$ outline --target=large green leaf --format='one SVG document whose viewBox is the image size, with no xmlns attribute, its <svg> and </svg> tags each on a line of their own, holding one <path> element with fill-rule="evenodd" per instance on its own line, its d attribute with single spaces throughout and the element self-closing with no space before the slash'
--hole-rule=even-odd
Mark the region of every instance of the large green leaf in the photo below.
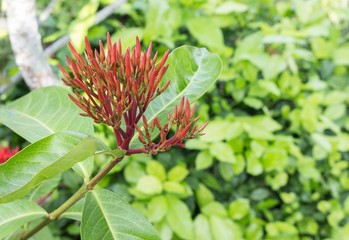
<svg viewBox="0 0 349 240">
<path fill-rule="evenodd" d="M 187 21 L 187 26 L 191 34 L 202 44 L 210 49 L 222 54 L 226 52 L 228 52 L 227 49 L 224 44 L 224 40 L 223 33 L 219 26 L 216 25 L 214 21 L 206 16 L 204 17 L 199 17 L 195 16 L 197 17 L 192 18 Z"/>
<path fill-rule="evenodd" d="M 87 193 L 83 210 L 81 229 L 81 234 L 82 240 L 87 240 L 104 239 L 109 240 L 113 239 L 132 240 L 136 239 L 149 240 L 156 240 L 160 238 L 156 230 L 143 216 L 134 209 L 118 195 L 108 190 L 101 189 L 99 190 L 94 190 Z"/>
<path fill-rule="evenodd" d="M 33 188 L 46 180 L 51 178 L 62 172 L 66 171 L 78 162 L 82 161 L 91 156 L 95 153 L 96 145 L 96 141 L 94 138 L 82 133 L 74 133 L 57 133 L 47 137 L 32 144 L 25 148 L 6 162 L 5 164 L 0 165 L 0 202 L 6 202 L 23 197 L 33 189 Z"/>
<path fill-rule="evenodd" d="M 157 115 L 162 120 L 167 119 L 167 114 L 173 111 L 175 105 L 179 104 L 180 100 L 184 95 L 191 102 L 193 102 L 200 98 L 217 80 L 222 70 L 222 63 L 218 55 L 211 53 L 204 48 L 198 48 L 190 46 L 183 46 L 174 50 L 169 56 L 167 61 L 169 67 L 163 79 L 163 81 L 171 80 L 171 83 L 165 92 L 151 102 L 145 113 L 146 118 L 150 123 Z M 134 148 L 139 146 L 137 139 L 137 133 L 133 140 L 131 146 Z"/>
<path fill-rule="evenodd" d="M 194 235 L 194 227 L 190 211 L 187 205 L 180 200 L 176 197 L 174 196 L 168 195 L 166 196 L 167 200 L 168 210 L 166 217 L 166 219 L 168 223 L 176 234 L 183 239 L 193 239 Z"/>
<path fill-rule="evenodd" d="M 10 203 L 0 204 L 0 239 L 2 239 L 9 234 L 14 232 L 20 227 L 25 224 L 29 222 L 46 216 L 47 215 L 46 211 L 36 204 L 28 200 L 17 200 Z"/>
<path fill-rule="evenodd" d="M 82 111 L 71 101 L 67 95 L 69 92 L 67 88 L 61 87 L 46 87 L 33 91 L 19 99 L 1 108 L 0 109 L 0 123 L 2 123 L 8 127 L 28 141 L 32 143 L 59 131 L 70 130 L 81 132 L 91 135 L 94 133 L 92 119 L 80 116 L 79 113 Z M 75 171 L 82 176 L 87 178 L 91 175 L 93 168 L 93 159 L 92 157 L 86 161 L 77 164 L 74 168 Z"/>
</svg>

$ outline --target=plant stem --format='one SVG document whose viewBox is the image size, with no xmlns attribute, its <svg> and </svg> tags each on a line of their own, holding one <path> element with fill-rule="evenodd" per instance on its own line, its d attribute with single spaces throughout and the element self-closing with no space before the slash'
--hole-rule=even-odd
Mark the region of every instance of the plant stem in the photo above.
<svg viewBox="0 0 349 240">
<path fill-rule="evenodd" d="M 27 240 L 53 221 L 58 219 L 63 213 L 71 207 L 82 198 L 83 198 L 86 193 L 94 188 L 103 177 L 117 164 L 123 159 L 125 155 L 121 156 L 121 157 L 114 159 L 111 161 L 105 166 L 89 181 L 86 184 L 82 185 L 80 189 L 72 196 L 58 208 L 51 213 L 40 223 L 28 232 L 21 237 L 21 240 Z"/>
</svg>

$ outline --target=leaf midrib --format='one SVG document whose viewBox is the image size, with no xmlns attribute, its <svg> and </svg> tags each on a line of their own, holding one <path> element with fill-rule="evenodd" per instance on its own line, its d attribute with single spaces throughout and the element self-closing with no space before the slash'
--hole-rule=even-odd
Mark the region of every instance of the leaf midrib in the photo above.
<svg viewBox="0 0 349 240">
<path fill-rule="evenodd" d="M 18 114 L 33 120 L 35 122 L 39 123 L 41 125 L 51 133 L 54 133 L 54 130 L 49 127 L 39 120 L 30 115 L 20 111 L 11 109 L 5 109 L 10 112 L 14 112 Z"/>
<path fill-rule="evenodd" d="M 25 214 L 21 215 L 18 217 L 9 218 L 5 219 L 8 220 L 4 222 L 0 222 L 0 226 L 3 226 L 5 224 L 10 223 L 18 219 L 30 216 L 34 216 L 38 215 L 40 216 L 44 216 L 46 215 L 44 211 L 40 212 L 34 212 L 36 214 L 33 214 L 33 212 Z"/>
<path fill-rule="evenodd" d="M 102 203 L 99 198 L 97 193 L 93 191 L 91 191 L 91 192 L 95 198 L 97 203 L 98 203 L 98 205 L 104 217 L 110 231 L 114 239 L 117 239 L 117 236 L 115 236 L 113 230 L 112 232 L 112 228 L 109 222 L 110 222 L 110 221 L 107 216 L 106 212 L 103 206 L 102 207 Z"/>
</svg>

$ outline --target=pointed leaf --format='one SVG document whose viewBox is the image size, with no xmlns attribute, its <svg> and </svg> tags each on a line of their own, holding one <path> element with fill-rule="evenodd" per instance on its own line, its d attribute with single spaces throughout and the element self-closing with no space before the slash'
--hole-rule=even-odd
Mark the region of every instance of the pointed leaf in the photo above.
<svg viewBox="0 0 349 240">
<path fill-rule="evenodd" d="M 23 197 L 28 193 L 36 186 L 45 181 L 70 168 L 75 164 L 86 159 L 94 154 L 96 147 L 96 143 L 95 139 L 84 134 L 80 133 L 57 133 L 40 140 L 30 145 L 15 155 L 4 164 L 0 165 L 0 202 L 6 202 Z"/>
<path fill-rule="evenodd" d="M 36 204 L 28 200 L 21 199 L 23 200 L 17 200 L 10 203 L 0 204 L 0 239 L 2 239 L 9 234 L 13 232 L 23 225 L 31 221 L 47 216 L 46 211 Z"/>
<path fill-rule="evenodd" d="M 159 96 L 151 102 L 145 113 L 146 118 L 150 123 L 157 115 L 160 120 L 167 120 L 167 114 L 173 112 L 174 106 L 178 104 L 184 95 L 191 103 L 198 99 L 215 83 L 221 72 L 222 68 L 222 63 L 218 55 L 210 53 L 204 48 L 198 48 L 190 46 L 183 46 L 174 50 L 170 55 L 166 63 L 169 64 L 169 68 L 162 81 L 165 82 L 171 79 L 171 83 L 167 89 Z M 131 143 L 132 148 L 139 147 L 138 135 L 136 134 Z"/>
<path fill-rule="evenodd" d="M 81 236 L 83 240 L 108 239 L 108 240 L 115 239 L 129 239 L 156 240 L 160 238 L 154 227 L 139 213 L 134 209 L 118 195 L 108 190 L 101 189 L 99 190 L 94 190 L 87 193 L 83 210 L 81 229 Z"/>
<path fill-rule="evenodd" d="M 70 130 L 81 132 L 91 135 L 94 133 L 92 119 L 80 116 L 79 114 L 81 111 L 68 97 L 68 88 L 54 86 L 42 88 L 33 91 L 17 100 L 8 104 L 0 109 L 0 122 L 10 128 L 19 135 L 28 141 L 32 143 L 59 131 Z M 93 168 L 93 159 L 92 157 L 86 161 L 77 164 L 74 169 L 78 174 L 86 178 L 87 178 L 91 175 Z"/>
<path fill-rule="evenodd" d="M 171 227 L 174 232 L 180 237 L 184 239 L 193 239 L 194 233 L 194 229 L 193 220 L 192 220 L 190 211 L 187 205 L 180 200 L 176 197 L 167 194 L 166 199 L 167 197 L 168 211 L 166 218 L 168 223 Z"/>
</svg>

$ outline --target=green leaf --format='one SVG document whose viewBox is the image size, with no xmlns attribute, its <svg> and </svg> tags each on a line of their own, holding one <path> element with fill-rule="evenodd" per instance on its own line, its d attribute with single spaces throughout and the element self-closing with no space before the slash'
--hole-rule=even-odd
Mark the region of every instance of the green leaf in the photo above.
<svg viewBox="0 0 349 240">
<path fill-rule="evenodd" d="M 208 219 L 209 218 L 202 214 L 198 214 L 200 215 L 197 215 L 194 221 L 195 233 L 195 240 L 211 240 L 213 239 L 212 236 Z"/>
<path fill-rule="evenodd" d="M 198 17 L 192 18 L 187 21 L 187 26 L 191 34 L 203 45 L 214 51 L 216 51 L 222 54 L 223 54 L 226 48 L 224 44 L 223 33 L 221 29 L 209 18 L 207 16 L 203 17 Z"/>
<path fill-rule="evenodd" d="M 166 171 L 163 165 L 160 163 L 156 161 L 152 160 L 148 161 L 147 160 L 146 169 L 147 173 L 156 177 L 161 181 L 164 181 L 166 177 Z"/>
<path fill-rule="evenodd" d="M 195 166 L 197 170 L 201 170 L 211 167 L 213 163 L 213 158 L 209 151 L 201 151 L 197 156 L 195 160 Z"/>
<path fill-rule="evenodd" d="M 113 41 L 117 41 L 119 40 L 121 41 L 123 45 L 123 49 L 132 48 L 134 47 L 136 43 L 135 40 L 137 36 L 141 42 L 143 35 L 143 28 L 129 27 L 128 28 L 120 29 L 120 30 L 115 32 L 111 37 L 112 42 Z"/>
<path fill-rule="evenodd" d="M 213 193 L 205 186 L 206 185 L 200 184 L 196 192 L 196 198 L 199 205 L 201 207 L 205 206 L 205 205 L 210 203 L 210 202 L 214 201 L 214 197 Z"/>
<path fill-rule="evenodd" d="M 224 218 L 213 215 L 212 214 L 209 218 L 212 234 L 214 239 L 225 240 L 233 240 L 231 239 L 238 240 L 243 240 L 242 233 L 238 225 L 233 222 L 229 219 L 228 218 Z"/>
<path fill-rule="evenodd" d="M 46 180 L 56 176 L 56 175 L 69 169 L 75 164 L 86 159 L 94 154 L 96 147 L 96 143 L 95 139 L 84 134 L 80 133 L 57 133 L 38 141 L 30 145 L 15 155 L 8 161 L 4 164 L 0 165 L 0 185 L 2 186 L 0 189 L 0 202 L 5 202 L 20 198 L 24 196 L 28 193 L 35 187 Z"/>
<path fill-rule="evenodd" d="M 140 178 L 145 175 L 145 172 L 143 167 L 140 163 L 136 161 L 132 161 L 132 162 L 128 164 L 123 172 L 124 174 L 124 176 L 127 182 L 132 183 L 137 183 Z"/>
<path fill-rule="evenodd" d="M 333 50 L 333 45 L 329 42 L 323 39 L 323 38 L 316 37 L 311 39 L 311 46 L 315 57 L 319 58 L 319 59 L 331 57 L 330 56 Z"/>
<path fill-rule="evenodd" d="M 213 215 L 223 217 L 223 218 L 228 216 L 228 214 L 224 206 L 220 203 L 216 201 L 211 201 L 213 202 L 210 202 L 203 207 L 202 206 L 201 212 L 205 214 L 206 216 L 210 216 Z"/>
<path fill-rule="evenodd" d="M 94 132 L 92 119 L 80 116 L 81 111 L 68 97 L 68 88 L 52 86 L 39 89 L 31 92 L 15 101 L 8 104 L 0 109 L 0 122 L 4 124 L 26 140 L 32 143 L 59 131 L 71 130 L 93 135 Z M 93 159 L 91 156 L 87 161 L 81 162 L 74 166 L 74 170 L 81 176 L 88 178 L 91 174 L 93 170 Z M 16 122 L 12 120 L 16 118 Z"/>
<path fill-rule="evenodd" d="M 238 137 L 243 131 L 244 130 L 242 124 L 239 122 L 233 122 L 225 120 L 212 120 L 214 121 L 210 121 L 204 131 L 205 135 L 204 135 L 199 139 L 205 142 L 215 142 L 219 141 L 228 140 Z"/>
<path fill-rule="evenodd" d="M 95 21 L 96 15 L 97 9 L 98 11 L 99 1 L 97 0 L 91 0 L 84 4 L 83 6 L 79 11 L 78 15 L 75 19 L 74 21 L 70 22 L 69 26 L 70 38 L 72 43 L 79 52 L 83 49 L 84 37 L 87 36 L 88 30 L 94 23 Z"/>
<path fill-rule="evenodd" d="M 155 228 L 139 213 L 135 210 L 118 195 L 108 190 L 101 189 L 99 190 L 94 190 L 87 193 L 83 209 L 81 228 L 81 236 L 82 240 L 108 239 L 133 239 L 156 240 L 161 240 Z"/>
<path fill-rule="evenodd" d="M 35 188 L 33 190 L 30 194 L 30 198 L 29 199 L 34 202 L 42 198 L 44 195 L 49 193 L 53 191 L 57 187 L 60 182 L 62 177 L 61 174 L 59 174 L 54 177 L 50 179 L 47 180 Z"/>
<path fill-rule="evenodd" d="M 15 232 L 18 228 L 27 223 L 34 220 L 47 216 L 46 211 L 36 204 L 28 200 L 21 199 L 23 200 L 17 200 L 10 203 L 0 204 L 0 239 L 2 239 L 9 234 Z"/>
<path fill-rule="evenodd" d="M 233 149 L 232 148 L 229 144 L 222 142 L 215 142 L 217 143 L 213 143 L 210 147 L 210 151 L 211 155 L 215 157 L 220 161 L 230 163 L 235 163 L 236 161 Z"/>
<path fill-rule="evenodd" d="M 147 218 L 152 222 L 159 222 L 165 218 L 168 208 L 167 201 L 165 197 L 161 195 L 162 196 L 157 196 L 151 199 L 148 205 Z"/>
<path fill-rule="evenodd" d="M 190 188 L 185 182 L 183 183 L 178 182 L 174 181 L 166 181 L 168 182 L 164 182 L 163 186 L 165 191 L 169 193 L 171 193 L 177 195 L 177 196 L 182 198 L 190 196 L 192 193 L 191 189 Z"/>
<path fill-rule="evenodd" d="M 19 135 L 28 141 L 32 143 L 54 133 L 59 131 L 70 130 L 77 131 L 92 135 L 93 133 L 93 127 L 92 120 L 88 118 L 78 115 L 81 111 L 69 98 L 67 95 L 69 92 L 67 88 L 61 87 L 45 87 L 31 92 L 17 100 L 8 104 L 0 109 L 0 122 L 10 128 Z M 16 118 L 16 122 L 12 120 Z"/>
<path fill-rule="evenodd" d="M 175 181 L 179 182 L 184 180 L 187 176 L 189 173 L 189 171 L 185 168 L 187 167 L 180 165 L 178 165 L 174 167 L 168 172 L 168 180 L 171 181 Z"/>
<path fill-rule="evenodd" d="M 198 99 L 215 83 L 221 72 L 222 68 L 222 63 L 218 55 L 210 53 L 204 48 L 198 48 L 190 46 L 183 46 L 174 50 L 169 56 L 167 63 L 169 66 L 167 72 L 163 78 L 163 81 L 171 80 L 171 83 L 165 92 L 152 101 L 145 113 L 146 118 L 150 123 L 157 115 L 161 121 L 167 120 L 167 114 L 173 111 L 174 107 L 178 104 L 184 95 L 191 103 Z M 132 140 L 131 145 L 132 148 L 136 148 L 141 146 L 138 140 L 138 136 L 136 133 Z"/>
<path fill-rule="evenodd" d="M 217 7 L 214 12 L 217 14 L 228 14 L 236 12 L 236 13 L 240 13 L 244 12 L 248 10 L 248 6 L 244 4 L 236 2 L 230 1 L 225 1 Z"/>
<path fill-rule="evenodd" d="M 333 59 L 335 64 L 339 66 L 346 65 L 344 66 L 349 65 L 349 61 L 348 57 L 349 53 L 349 44 L 346 44 L 336 49 L 333 54 Z"/>
<path fill-rule="evenodd" d="M 193 222 L 191 216 L 191 214 L 186 204 L 181 201 L 177 198 L 173 196 L 169 195 L 167 195 L 168 211 L 166 217 L 167 221 L 174 232 L 180 237 L 184 239 L 189 239 L 189 240 L 193 239 L 194 233 Z"/>
<path fill-rule="evenodd" d="M 175 31 L 179 26 L 181 17 L 181 13 L 180 9 L 176 7 L 176 4 L 171 4 L 167 1 L 157 0 L 149 0 L 148 3 L 145 19 L 146 21 L 146 25 L 144 31 L 144 39 L 148 42 L 152 40 L 161 41 L 168 46 L 172 48 L 174 47 L 173 39 L 173 35 Z"/>
<path fill-rule="evenodd" d="M 245 217 L 249 212 L 250 208 L 250 204 L 248 199 L 240 198 L 230 203 L 228 211 L 229 212 L 229 216 L 234 220 L 239 220 Z"/>
<path fill-rule="evenodd" d="M 272 147 L 271 147 L 267 149 L 266 150 L 262 160 L 263 166 L 265 170 L 265 171 L 269 172 L 275 170 L 284 170 L 286 166 L 288 161 L 288 157 L 287 153 L 284 149 L 280 149 Z"/>
<path fill-rule="evenodd" d="M 290 223 L 278 221 L 279 222 L 271 222 L 266 224 L 266 228 L 267 236 L 269 238 L 281 239 L 280 238 L 294 240 L 298 239 L 298 232 L 296 228 L 292 225 Z"/>
<path fill-rule="evenodd" d="M 265 180 L 266 180 L 267 185 L 271 186 L 272 189 L 276 191 L 277 190 L 286 185 L 288 181 L 288 175 L 286 172 L 282 171 L 278 172 L 274 175 L 267 175 Z"/>
<path fill-rule="evenodd" d="M 155 224 L 155 226 L 158 231 L 160 235 L 162 240 L 172 240 L 173 238 L 173 232 L 171 228 L 165 220 L 161 222 Z"/>
<path fill-rule="evenodd" d="M 136 186 L 136 190 L 141 193 L 148 195 L 153 195 L 158 194 L 162 192 L 163 188 L 162 184 L 159 179 L 154 176 L 150 175 L 145 175 L 140 178 Z"/>
</svg>

